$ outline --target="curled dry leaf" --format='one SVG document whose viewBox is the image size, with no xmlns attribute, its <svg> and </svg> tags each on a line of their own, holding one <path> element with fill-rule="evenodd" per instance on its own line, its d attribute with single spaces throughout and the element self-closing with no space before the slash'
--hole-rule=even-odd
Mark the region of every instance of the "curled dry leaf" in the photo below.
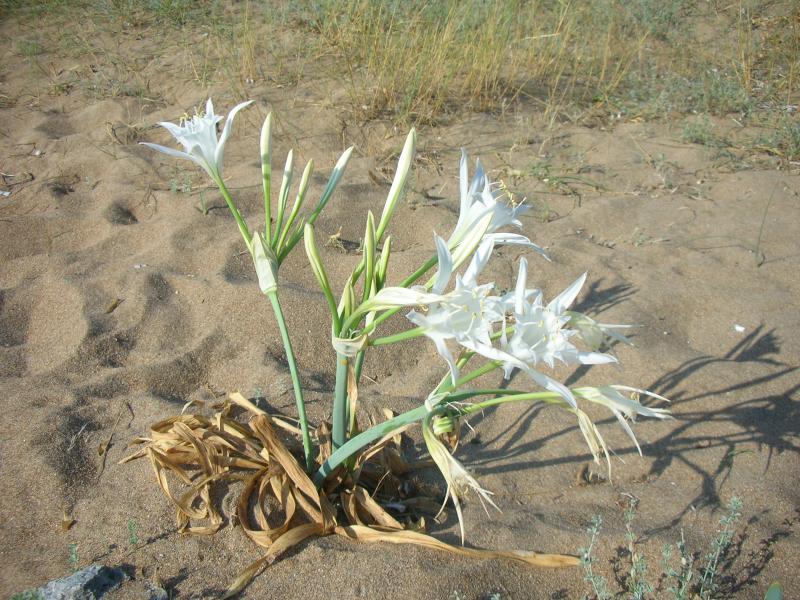
<svg viewBox="0 0 800 600">
<path fill-rule="evenodd" d="M 504 558 L 539 567 L 564 567 L 578 564 L 577 557 L 518 551 L 491 551 L 451 546 L 424 533 L 424 519 L 409 519 L 409 511 L 428 512 L 436 508 L 436 500 L 429 498 L 405 498 L 399 503 L 385 497 L 388 506 L 406 514 L 407 522 L 401 522 L 381 504 L 380 489 L 399 489 L 399 477 L 411 469 L 398 450 L 402 430 L 394 431 L 356 456 L 354 473 L 327 483 L 320 491 L 287 445 L 296 442 L 299 430 L 287 422 L 271 416 L 237 393 L 231 394 L 212 416 L 181 414 L 152 424 L 149 437 L 135 439 L 141 448 L 120 462 L 126 462 L 145 457 L 149 459 L 159 486 L 175 507 L 178 530 L 184 534 L 211 535 L 224 525 L 224 517 L 212 500 L 214 486 L 240 481 L 242 488 L 231 521 L 235 519 L 248 538 L 266 550 L 266 554 L 243 571 L 228 588 L 225 599 L 236 595 L 262 570 L 290 548 L 313 536 L 336 534 L 358 541 L 411 544 L 477 558 Z M 330 454 L 330 428 L 325 423 L 316 430 L 321 447 L 320 462 Z M 252 416 L 246 426 L 231 416 L 232 407 L 242 407 Z M 179 494 L 172 490 L 171 479 L 185 487 Z M 339 524 L 336 515 L 340 515 L 347 524 Z"/>
</svg>

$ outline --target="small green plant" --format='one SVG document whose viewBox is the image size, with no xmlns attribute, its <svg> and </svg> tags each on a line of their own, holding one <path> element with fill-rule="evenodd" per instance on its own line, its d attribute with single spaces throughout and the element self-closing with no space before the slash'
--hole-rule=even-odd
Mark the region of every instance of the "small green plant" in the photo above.
<svg viewBox="0 0 800 600">
<path fill-rule="evenodd" d="M 800 118 L 787 115 L 784 115 L 775 121 L 768 134 L 761 136 L 757 142 L 759 146 L 772 154 L 779 156 L 785 160 L 792 161 L 800 160 Z"/>
<path fill-rule="evenodd" d="M 201 191 L 199 195 L 199 202 L 197 207 L 196 207 L 199 212 L 205 216 L 207 216 L 211 208 L 207 205 L 205 197 L 205 193 Z"/>
<path fill-rule="evenodd" d="M 192 192 L 192 188 L 190 176 L 187 174 L 183 174 L 182 181 L 179 181 L 177 175 L 170 180 L 170 189 L 171 193 L 176 194 L 182 193 L 185 194 L 189 194 Z"/>
<path fill-rule="evenodd" d="M 9 600 L 44 600 L 43 594 L 38 590 L 27 590 L 25 591 L 16 593 L 11 596 Z"/>
<path fill-rule="evenodd" d="M 728 548 L 733 538 L 735 525 L 741 516 L 742 501 L 739 497 L 735 496 L 730 499 L 727 513 L 720 521 L 720 528 L 717 536 L 713 541 L 710 549 L 706 556 L 706 563 L 701 577 L 699 594 L 702 599 L 714 597 L 719 588 L 717 582 L 718 570 L 721 559 Z"/>
<path fill-rule="evenodd" d="M 632 600 L 644 600 L 648 594 L 653 593 L 653 587 L 647 580 L 647 564 L 643 556 L 638 550 L 636 546 L 637 536 L 634 532 L 632 527 L 639 501 L 637 497 L 629 496 L 629 503 L 624 515 L 625 521 L 627 548 L 630 556 L 631 566 L 627 581 L 628 591 L 631 595 Z"/>
<path fill-rule="evenodd" d="M 626 597 L 637 600 L 653 598 L 657 589 L 665 591 L 673 600 L 712 600 L 719 597 L 720 589 L 718 583 L 721 565 L 735 534 L 735 526 L 741 516 L 742 500 L 734 495 L 728 504 L 726 514 L 720 519 L 718 532 L 705 555 L 702 564 L 698 564 L 698 554 L 690 552 L 687 548 L 682 530 L 677 546 L 679 564 L 677 570 L 673 565 L 675 548 L 671 545 L 665 545 L 662 550 L 661 572 L 658 589 L 649 583 L 647 577 L 647 564 L 636 546 L 637 536 L 633 530 L 633 524 L 639 500 L 631 497 L 624 515 L 626 534 L 626 548 L 630 561 L 630 571 L 624 580 Z M 591 535 L 588 547 L 579 550 L 585 580 L 591 587 L 591 595 L 585 595 L 584 599 L 609 600 L 617 595 L 610 592 L 605 578 L 595 572 L 596 559 L 592 555 L 600 532 L 602 521 L 599 516 L 594 516 L 587 531 Z"/>
<path fill-rule="evenodd" d="M 21 39 L 16 42 L 16 48 L 18 53 L 27 57 L 33 57 L 42 54 L 44 50 L 39 40 L 38 39 L 27 39 Z"/>
<path fill-rule="evenodd" d="M 77 571 L 79 562 L 78 549 L 78 543 L 70 543 L 68 546 L 68 559 L 70 567 L 73 571 Z"/>
<path fill-rule="evenodd" d="M 664 545 L 662 552 L 662 572 L 671 583 L 667 589 L 673 598 L 677 600 L 688 598 L 690 586 L 694 573 L 693 567 L 695 560 L 694 556 L 687 551 L 683 530 L 681 530 L 680 539 L 677 543 L 680 569 L 676 570 L 672 565 L 671 561 L 673 553 L 673 546 L 668 544 Z"/>
<path fill-rule="evenodd" d="M 138 522 L 133 519 L 129 519 L 127 524 L 128 536 L 128 541 L 131 546 L 135 546 L 139 543 L 138 530 Z"/>
<path fill-rule="evenodd" d="M 730 142 L 724 138 L 716 134 L 712 124 L 708 117 L 704 116 L 700 119 L 687 122 L 684 127 L 682 137 L 683 141 L 689 143 L 700 144 L 705 146 L 721 148 L 730 146 Z"/>
<path fill-rule="evenodd" d="M 587 531 L 590 535 L 590 541 L 587 547 L 579 549 L 580 563 L 584 572 L 584 579 L 591 587 L 595 600 L 610 600 L 612 596 L 608 590 L 607 582 L 603 576 L 595 573 L 594 568 L 596 560 L 593 555 L 595 547 L 602 525 L 602 519 L 598 514 L 592 518 L 591 523 Z"/>
</svg>

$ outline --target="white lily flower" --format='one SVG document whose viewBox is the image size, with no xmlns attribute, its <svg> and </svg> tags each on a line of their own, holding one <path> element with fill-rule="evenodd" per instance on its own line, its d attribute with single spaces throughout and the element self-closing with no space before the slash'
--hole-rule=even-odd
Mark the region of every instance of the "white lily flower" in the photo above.
<svg viewBox="0 0 800 600">
<path fill-rule="evenodd" d="M 446 361 L 450 367 L 453 383 L 459 376 L 454 358 L 447 345 L 449 339 L 462 344 L 473 342 L 480 345 L 491 345 L 492 324 L 503 320 L 504 308 L 498 297 L 489 295 L 494 284 L 477 285 L 477 277 L 489 259 L 494 244 L 490 240 L 480 244 L 463 276 L 457 274 L 455 290 L 445 293 L 456 265 L 446 242 L 440 236 L 435 236 L 439 266 L 431 291 L 427 292 L 423 286 L 408 288 L 388 287 L 381 290 L 359 309 L 363 312 L 403 306 L 425 306 L 424 312 L 411 311 L 406 317 L 424 330 L 424 334 L 434 342 L 438 352 Z"/>
<path fill-rule="evenodd" d="M 445 497 L 445 505 L 448 498 L 452 498 L 456 510 L 462 541 L 464 543 L 465 534 L 461 502 L 467 492 L 471 489 L 477 493 L 483 507 L 488 514 L 485 503 L 487 502 L 499 511 L 500 510 L 491 498 L 492 492 L 481 487 L 475 479 L 465 468 L 447 449 L 434 433 L 431 421 L 432 421 L 430 412 L 422 422 L 422 429 L 423 437 L 430 455 L 442 474 L 447 485 Z"/>
<path fill-rule="evenodd" d="M 214 113 L 213 103 L 209 97 L 204 115 L 195 114 L 190 120 L 182 120 L 181 126 L 168 122 L 158 122 L 161 126 L 168 130 L 184 147 L 184 151 L 177 150 L 154 143 L 142 142 L 142 144 L 169 155 L 190 160 L 202 167 L 213 179 L 221 179 L 225 145 L 230 134 L 234 117 L 242 109 L 250 105 L 253 101 L 244 102 L 235 106 L 228 115 L 221 134 L 218 140 L 216 127 L 223 117 Z"/>
<path fill-rule="evenodd" d="M 455 229 L 448 241 L 448 245 L 452 248 L 459 244 L 466 234 L 487 214 L 491 214 L 492 218 L 486 233 L 491 234 L 506 226 L 511 225 L 521 227 L 521 223 L 517 217 L 527 211 L 528 207 L 523 205 L 511 206 L 497 200 L 499 196 L 492 191 L 492 185 L 486 176 L 480 160 L 477 161 L 476 172 L 470 183 L 468 177 L 468 157 L 466 152 L 463 148 L 460 163 L 460 213 Z"/>
<path fill-rule="evenodd" d="M 569 341 L 578 331 L 564 328 L 571 319 L 565 313 L 570 304 L 574 301 L 586 278 L 585 273 L 545 307 L 541 293 L 537 293 L 532 301 L 527 300 L 530 291 L 525 288 L 527 261 L 521 258 L 514 305 L 515 328 L 510 340 L 504 340 L 504 350 L 526 364 L 533 365 L 542 362 L 553 368 L 557 359 L 566 364 L 600 364 L 617 362 L 613 356 L 596 352 L 588 352 L 579 350 Z M 510 364 L 506 371 L 507 376 L 513 368 Z"/>
<path fill-rule="evenodd" d="M 455 288 L 449 293 L 443 293 L 451 278 L 454 265 L 453 258 L 446 242 L 440 236 L 435 236 L 439 268 L 434 280 L 432 291 L 440 297 L 435 302 L 425 303 L 427 310 L 423 312 L 411 311 L 406 317 L 424 330 L 424 334 L 434 342 L 438 352 L 449 365 L 453 382 L 457 381 L 459 374 L 454 358 L 447 345 L 447 340 L 453 340 L 464 346 L 491 346 L 491 336 L 494 323 L 502 321 L 504 314 L 504 307 L 497 296 L 492 296 L 493 283 L 478 285 L 477 277 L 488 261 L 494 245 L 491 240 L 482 242 L 464 274 L 456 276 Z"/>
</svg>

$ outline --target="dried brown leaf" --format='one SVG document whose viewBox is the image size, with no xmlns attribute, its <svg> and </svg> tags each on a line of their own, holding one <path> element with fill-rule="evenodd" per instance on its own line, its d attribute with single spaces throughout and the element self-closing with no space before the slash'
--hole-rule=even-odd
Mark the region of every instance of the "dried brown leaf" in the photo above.
<svg viewBox="0 0 800 600">
<path fill-rule="evenodd" d="M 314 535 L 322 535 L 324 526 L 320 523 L 309 523 L 295 527 L 277 539 L 268 549 L 266 555 L 248 566 L 234 581 L 227 590 L 221 600 L 226 600 L 241 592 L 260 571 L 264 567 L 270 564 L 281 554 L 293 546 Z"/>
<path fill-rule="evenodd" d="M 335 532 L 345 537 L 367 543 L 384 542 L 398 544 L 411 544 L 428 548 L 480 559 L 502 558 L 518 561 L 532 566 L 554 568 L 579 565 L 579 558 L 574 556 L 553 554 L 543 554 L 527 551 L 502 551 L 473 549 L 449 545 L 428 535 L 411 531 L 381 531 L 375 528 L 356 525 L 349 526 L 337 526 Z"/>
<path fill-rule="evenodd" d="M 362 513 L 366 513 L 369 517 L 372 523 L 391 529 L 402 530 L 403 526 L 372 498 L 362 486 L 355 486 L 353 493 L 357 507 L 360 508 Z"/>
</svg>

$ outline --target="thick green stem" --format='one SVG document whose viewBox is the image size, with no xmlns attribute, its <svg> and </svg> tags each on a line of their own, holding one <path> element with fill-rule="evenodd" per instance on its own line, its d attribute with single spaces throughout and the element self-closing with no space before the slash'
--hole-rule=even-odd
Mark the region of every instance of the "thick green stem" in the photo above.
<svg viewBox="0 0 800 600">
<path fill-rule="evenodd" d="M 365 352 L 363 351 L 358 352 L 354 361 L 354 373 L 356 386 L 360 383 L 361 374 L 365 357 Z M 349 416 L 349 420 L 347 436 L 348 438 L 353 435 L 355 428 L 355 411 L 351 410 L 351 414 Z"/>
<path fill-rule="evenodd" d="M 434 394 L 445 393 L 450 391 L 496 369 L 501 366 L 501 363 L 497 361 L 490 361 L 467 374 L 462 376 L 453 385 L 449 373 L 435 390 Z"/>
<path fill-rule="evenodd" d="M 399 287 L 408 287 L 413 284 L 433 267 L 438 263 L 438 256 L 433 256 L 418 269 L 399 284 Z"/>
<path fill-rule="evenodd" d="M 335 450 L 341 447 L 347 442 L 348 416 L 348 398 L 347 389 L 348 365 L 349 361 L 347 357 L 341 353 L 337 353 L 337 362 L 335 388 L 335 393 L 332 420 L 332 441 L 333 449 Z"/>
<path fill-rule="evenodd" d="M 314 465 L 312 442 L 308 428 L 308 421 L 295 358 L 285 321 L 282 309 L 276 291 L 268 294 L 281 335 L 293 385 L 295 398 L 302 435 L 303 446 L 306 466 L 309 473 Z"/>
</svg>

